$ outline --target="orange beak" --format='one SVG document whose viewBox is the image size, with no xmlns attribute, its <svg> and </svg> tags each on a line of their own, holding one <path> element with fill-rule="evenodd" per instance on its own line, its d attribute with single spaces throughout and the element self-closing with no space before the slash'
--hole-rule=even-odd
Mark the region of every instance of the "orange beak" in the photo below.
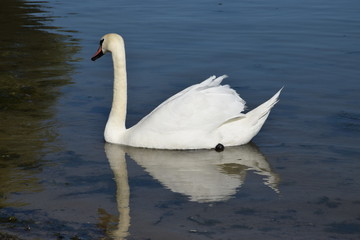
<svg viewBox="0 0 360 240">
<path fill-rule="evenodd" d="M 104 55 L 104 53 L 102 51 L 102 46 L 100 46 L 97 51 L 92 57 L 91 60 L 94 61 Z"/>
</svg>

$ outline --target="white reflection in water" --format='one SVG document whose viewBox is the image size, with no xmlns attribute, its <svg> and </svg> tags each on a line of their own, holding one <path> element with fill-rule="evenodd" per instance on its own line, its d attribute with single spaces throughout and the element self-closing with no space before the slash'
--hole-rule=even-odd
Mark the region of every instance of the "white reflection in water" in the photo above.
<svg viewBox="0 0 360 240">
<path fill-rule="evenodd" d="M 208 202 L 225 201 L 232 197 L 245 181 L 247 171 L 251 171 L 263 176 L 263 183 L 271 188 L 278 193 L 279 191 L 277 187 L 280 179 L 278 175 L 274 173 L 263 155 L 254 144 L 249 144 L 242 146 L 227 148 L 222 152 L 217 152 L 212 150 L 178 151 L 143 149 L 128 147 L 105 143 L 105 151 L 115 178 L 117 186 L 117 198 L 118 208 L 120 215 L 118 229 L 112 233 L 119 239 L 124 239 L 128 234 L 128 229 L 130 225 L 129 204 L 129 198 L 130 194 L 125 156 L 127 154 L 148 172 L 153 178 L 157 180 L 167 188 L 174 192 L 183 194 L 189 197 L 190 201 L 202 202 Z"/>
<path fill-rule="evenodd" d="M 117 201 L 117 205 L 119 213 L 119 219 L 117 229 L 110 234 L 114 239 L 119 240 L 125 239 L 129 235 L 128 231 L 130 224 L 130 210 L 129 206 L 130 196 L 130 190 L 128 182 L 128 176 L 126 163 L 125 158 L 125 153 L 124 149 L 120 146 L 110 144 L 106 143 L 105 148 L 106 155 L 109 161 L 111 169 L 112 169 L 117 187 L 116 197 Z"/>
</svg>

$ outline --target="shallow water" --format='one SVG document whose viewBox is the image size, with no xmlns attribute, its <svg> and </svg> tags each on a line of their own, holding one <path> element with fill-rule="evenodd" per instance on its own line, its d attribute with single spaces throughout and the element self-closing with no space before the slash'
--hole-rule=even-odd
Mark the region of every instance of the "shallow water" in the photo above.
<svg viewBox="0 0 360 240">
<path fill-rule="evenodd" d="M 0 36 L 2 60 L 0 64 L 0 231 L 26 239 L 358 239 L 360 235 L 359 147 L 360 115 L 358 104 L 360 61 L 360 4 L 356 1 L 247 1 L 235 2 L 183 1 L 175 3 L 159 0 L 150 2 L 105 1 L 87 1 L 86 7 L 82 2 L 66 1 L 13 1 L 5 0 L 0 16 L 3 32 Z M 94 63 L 89 60 L 97 48 L 99 37 L 108 32 L 119 32 L 126 40 L 129 93 L 127 126 L 131 126 L 172 94 L 211 75 L 229 74 L 226 82 L 239 92 L 251 110 L 285 85 L 284 91 L 262 130 L 249 145 L 227 149 L 221 153 L 210 151 L 175 152 L 134 149 L 105 144 L 102 135 L 112 97 L 112 68 L 110 56 L 105 56 Z"/>
</svg>

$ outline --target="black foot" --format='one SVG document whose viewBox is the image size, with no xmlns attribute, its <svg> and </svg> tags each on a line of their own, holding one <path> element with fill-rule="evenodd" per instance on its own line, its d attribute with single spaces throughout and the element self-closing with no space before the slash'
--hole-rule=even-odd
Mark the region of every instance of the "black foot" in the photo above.
<svg viewBox="0 0 360 240">
<path fill-rule="evenodd" d="M 216 145 L 215 150 L 215 151 L 220 152 L 224 151 L 224 146 L 220 143 Z"/>
</svg>

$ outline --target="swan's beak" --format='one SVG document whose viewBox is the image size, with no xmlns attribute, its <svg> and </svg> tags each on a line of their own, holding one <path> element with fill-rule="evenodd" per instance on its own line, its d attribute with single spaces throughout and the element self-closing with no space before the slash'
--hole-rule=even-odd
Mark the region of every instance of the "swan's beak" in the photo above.
<svg viewBox="0 0 360 240">
<path fill-rule="evenodd" d="M 102 51 L 102 46 L 100 46 L 97 51 L 93 56 L 91 59 L 93 61 L 94 61 L 104 55 L 104 53 Z"/>
</svg>

